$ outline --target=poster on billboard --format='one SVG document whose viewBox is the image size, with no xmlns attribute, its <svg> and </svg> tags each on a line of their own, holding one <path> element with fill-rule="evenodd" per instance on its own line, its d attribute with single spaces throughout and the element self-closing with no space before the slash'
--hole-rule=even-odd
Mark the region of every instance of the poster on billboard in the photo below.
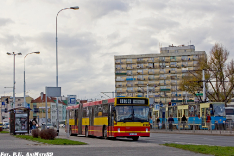
<svg viewBox="0 0 234 156">
<path fill-rule="evenodd" d="M 68 106 L 71 105 L 76 105 L 76 95 L 67 95 L 67 98 Z"/>
<path fill-rule="evenodd" d="M 15 114 L 15 133 L 27 133 L 28 131 L 28 114 L 24 113 L 25 114 Z"/>
</svg>

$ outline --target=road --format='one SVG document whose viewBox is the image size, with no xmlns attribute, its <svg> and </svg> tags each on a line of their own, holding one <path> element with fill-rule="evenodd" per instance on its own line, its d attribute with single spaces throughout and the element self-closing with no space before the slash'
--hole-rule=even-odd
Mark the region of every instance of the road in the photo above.
<svg viewBox="0 0 234 156">
<path fill-rule="evenodd" d="M 138 141 L 136 143 L 159 144 L 171 143 L 184 144 L 203 145 L 208 145 L 227 146 L 234 146 L 234 136 L 228 136 L 208 135 L 203 135 L 195 134 L 197 135 L 191 134 L 172 134 L 168 133 L 164 132 L 166 133 L 152 133 L 151 132 L 150 137 L 140 137 Z M 119 138 L 115 141 L 128 142 L 132 142 L 132 140 L 130 139 L 123 138 Z M 66 136 L 66 134 L 62 128 L 60 131 L 60 135 L 65 136 Z M 98 138 L 90 138 L 87 140 L 92 139 L 90 140 L 97 139 Z M 76 137 L 78 136 L 72 136 L 70 138 Z M 77 138 L 81 138 L 83 141 L 83 137 L 79 137 Z M 84 140 L 85 142 L 86 140 L 86 139 Z"/>
<path fill-rule="evenodd" d="M 111 140 L 107 140 L 100 138 L 91 138 L 73 136 L 68 138 L 72 140 L 82 141 L 88 143 L 88 145 L 76 145 L 70 146 L 66 145 L 60 146 L 62 145 L 47 145 L 35 142 L 19 139 L 12 136 L 8 134 L 0 134 L 0 154 L 10 154 L 7 156 L 13 156 L 13 152 L 21 152 L 22 156 L 27 156 L 26 154 L 27 152 L 32 153 L 37 152 L 44 153 L 49 152 L 53 152 L 53 156 L 83 155 L 92 156 L 108 156 L 112 155 L 117 156 L 125 156 L 132 155 L 136 156 L 149 155 L 165 156 L 169 155 L 194 156 L 201 156 L 204 154 L 199 154 L 174 148 L 164 146 L 157 143 L 157 141 L 153 141 L 154 135 L 156 140 L 158 135 L 163 135 L 161 134 L 153 134 L 152 138 L 142 138 L 138 141 L 133 141 L 130 139 Z M 59 138 L 66 137 L 64 132 L 61 131 Z"/>
</svg>

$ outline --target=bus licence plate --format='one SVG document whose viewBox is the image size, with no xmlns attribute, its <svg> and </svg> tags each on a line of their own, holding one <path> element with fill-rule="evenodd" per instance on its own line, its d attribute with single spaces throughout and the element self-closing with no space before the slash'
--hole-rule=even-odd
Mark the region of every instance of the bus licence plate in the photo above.
<svg viewBox="0 0 234 156">
<path fill-rule="evenodd" d="M 137 133 L 129 133 L 129 135 L 137 135 Z"/>
</svg>

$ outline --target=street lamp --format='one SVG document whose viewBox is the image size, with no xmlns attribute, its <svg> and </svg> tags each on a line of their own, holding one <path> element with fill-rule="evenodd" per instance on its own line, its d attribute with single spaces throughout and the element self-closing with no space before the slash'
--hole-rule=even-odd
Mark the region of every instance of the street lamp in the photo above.
<svg viewBox="0 0 234 156">
<path fill-rule="evenodd" d="M 27 107 L 26 105 L 25 94 L 25 87 L 26 89 L 25 84 L 25 60 L 26 56 L 30 54 L 35 54 L 33 53 L 38 54 L 40 54 L 39 50 L 38 52 L 32 52 L 27 54 L 24 58 L 24 106 Z"/>
<path fill-rule="evenodd" d="M 11 53 L 7 52 L 7 55 L 13 55 L 14 56 L 13 59 L 14 57 L 13 61 L 14 59 L 13 64 L 13 110 L 15 107 L 15 56 L 18 55 L 22 55 L 22 53 L 17 53 L 13 52 Z"/>
<path fill-rule="evenodd" d="M 56 87 L 58 87 L 58 52 L 57 48 L 58 50 L 57 46 L 58 48 L 57 41 L 58 43 L 57 32 L 57 19 L 58 15 L 61 11 L 69 9 L 77 10 L 80 8 L 77 6 L 75 6 L 73 7 L 61 9 L 57 14 L 56 17 Z M 59 123 L 58 108 L 58 96 L 56 99 L 57 114 L 57 135 L 59 132 Z M 47 118 L 47 112 L 46 114 L 46 120 Z M 47 125 L 47 120 L 46 122 L 46 127 Z"/>
</svg>

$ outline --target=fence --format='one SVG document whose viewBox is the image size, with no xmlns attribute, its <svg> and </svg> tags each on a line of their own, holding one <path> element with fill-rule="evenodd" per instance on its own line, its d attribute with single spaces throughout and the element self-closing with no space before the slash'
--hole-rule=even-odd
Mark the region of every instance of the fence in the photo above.
<svg viewBox="0 0 234 156">
<path fill-rule="evenodd" d="M 164 130 L 165 131 L 174 131 L 181 132 L 179 131 L 194 133 L 199 133 L 203 132 L 208 133 L 229 134 L 234 134 L 234 122 L 232 121 L 227 121 L 220 122 L 212 120 L 210 122 L 206 122 L 190 121 L 183 122 L 175 121 L 172 123 L 171 123 L 167 121 L 158 123 L 154 122 L 153 121 L 152 129 L 160 131 Z"/>
</svg>

